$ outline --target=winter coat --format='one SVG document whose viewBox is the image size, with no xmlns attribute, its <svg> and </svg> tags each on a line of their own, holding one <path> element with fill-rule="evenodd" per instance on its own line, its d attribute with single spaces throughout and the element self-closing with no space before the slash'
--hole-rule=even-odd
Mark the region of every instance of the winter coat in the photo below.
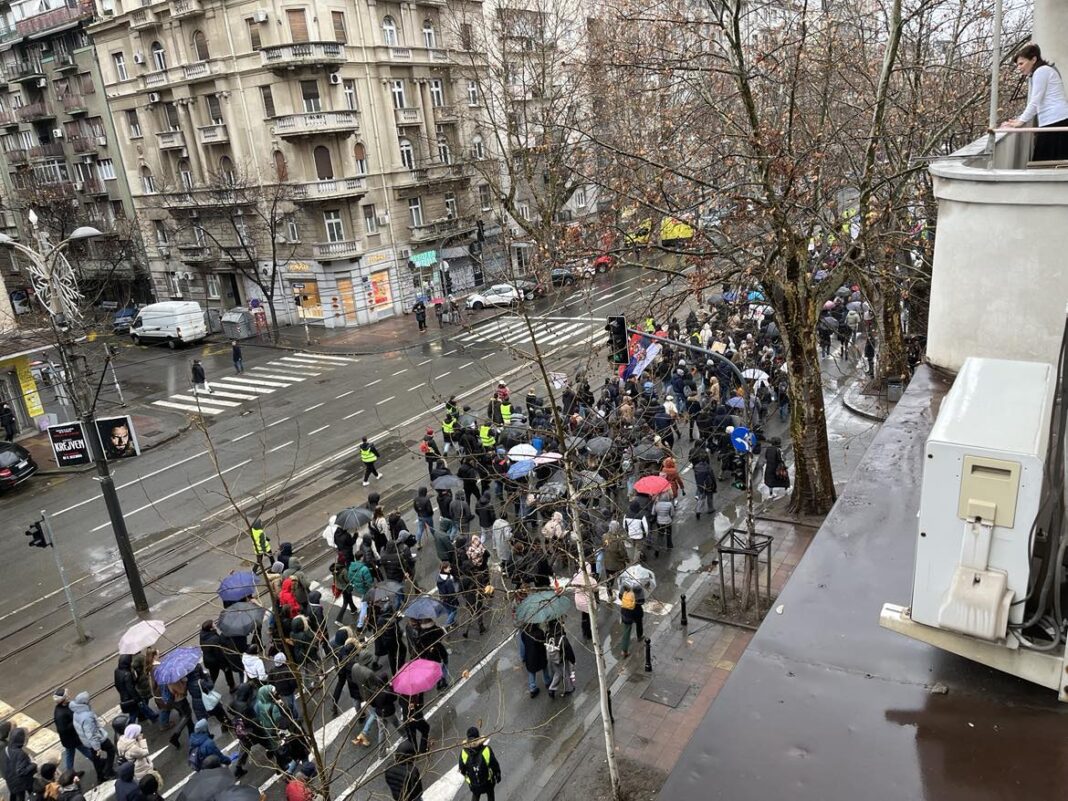
<svg viewBox="0 0 1068 801">
<path fill-rule="evenodd" d="M 493 548 L 498 558 L 502 562 L 508 562 L 512 560 L 511 542 L 513 534 L 512 528 L 509 522 L 503 518 L 499 518 L 492 524 L 492 540 Z"/>
<path fill-rule="evenodd" d="M 68 704 L 73 714 L 74 727 L 82 744 L 94 751 L 100 750 L 104 741 L 108 739 L 106 733 L 99 723 L 95 714 L 90 706 L 90 697 L 88 692 L 81 692 Z"/>
<path fill-rule="evenodd" d="M 354 662 L 350 670 L 350 677 L 352 682 L 358 689 L 362 700 L 366 703 L 373 703 L 378 693 L 383 689 L 384 685 L 375 668 L 375 654 L 367 647 L 360 649 L 356 654 Z"/>
<path fill-rule="evenodd" d="M 5 763 L 3 769 L 3 776 L 10 794 L 29 791 L 33 785 L 33 777 L 36 772 L 37 768 L 24 749 L 27 738 L 27 731 L 20 727 L 12 730 L 9 743 L 4 750 Z"/>
<path fill-rule="evenodd" d="M 521 630 L 521 636 L 524 653 L 524 662 L 527 672 L 536 673 L 545 669 L 549 665 L 545 645 L 546 637 L 541 628 L 535 625 L 527 627 Z"/>
<path fill-rule="evenodd" d="M 574 589 L 574 601 L 576 609 L 583 613 L 590 613 L 589 597 L 585 589 L 586 586 L 593 586 L 594 605 L 597 601 L 597 581 L 590 571 L 589 565 L 586 570 L 577 572 L 572 578 L 571 585 Z"/>
<path fill-rule="evenodd" d="M 61 745 L 65 748 L 75 748 L 82 743 L 74 723 L 74 716 L 69 704 L 56 704 L 54 711 L 54 723 Z"/>
<path fill-rule="evenodd" d="M 268 749 L 275 750 L 278 746 L 278 732 L 283 726 L 284 717 L 280 708 L 273 698 L 274 687 L 268 684 L 261 687 L 257 691 L 255 708 L 258 722 Z"/>
<path fill-rule="evenodd" d="M 348 577 L 353 594 L 362 598 L 370 589 L 374 583 L 374 579 L 370 570 L 366 564 L 361 560 L 357 559 L 350 564 L 348 568 Z"/>
<path fill-rule="evenodd" d="M 674 504 L 671 500 L 665 499 L 657 500 L 653 507 L 653 512 L 658 525 L 670 525 L 673 519 L 675 508 Z"/>
<path fill-rule="evenodd" d="M 225 667 L 227 663 L 225 645 L 221 636 L 215 629 L 200 631 L 199 641 L 203 656 L 204 665 L 209 669 L 215 668 L 220 669 Z"/>
<path fill-rule="evenodd" d="M 278 696 L 285 697 L 290 696 L 295 694 L 297 689 L 297 681 L 293 672 L 285 661 L 280 663 L 274 662 L 268 672 L 268 681 L 275 689 Z"/>
<path fill-rule="evenodd" d="M 388 541 L 382 552 L 380 560 L 380 565 L 386 580 L 399 582 L 403 583 L 406 577 L 406 566 L 402 559 L 395 541 Z"/>
<path fill-rule="evenodd" d="M 717 489 L 717 484 L 714 471 L 708 461 L 703 460 L 695 463 L 693 469 L 696 486 L 698 491 L 706 495 L 711 495 L 715 493 Z"/>
<path fill-rule="evenodd" d="M 440 600 L 443 606 L 449 610 L 457 609 L 460 604 L 460 588 L 459 584 L 455 578 L 449 574 L 439 573 L 436 584 Z"/>
<path fill-rule="evenodd" d="M 116 744 L 117 756 L 134 765 L 134 780 L 138 781 L 153 770 L 153 764 L 150 758 L 151 752 L 143 735 L 135 739 L 129 739 L 124 736 L 120 737 Z"/>
<path fill-rule="evenodd" d="M 479 794 L 491 789 L 501 781 L 501 772 L 499 763 L 489 746 L 483 743 L 478 743 L 464 747 L 459 760 L 459 771 L 466 779 L 473 794 Z M 488 751 L 488 766 L 483 754 Z"/>
<path fill-rule="evenodd" d="M 444 643 L 445 632 L 440 626 L 432 625 L 426 628 L 419 628 L 414 634 L 412 638 L 416 651 L 412 658 L 420 658 L 438 662 L 447 665 L 449 655 Z"/>
<path fill-rule="evenodd" d="M 611 521 L 604 541 L 604 567 L 607 572 L 614 573 L 618 572 L 627 566 L 629 559 L 625 544 L 625 537 L 617 521 Z"/>
<path fill-rule="evenodd" d="M 120 700 L 120 711 L 127 714 L 135 713 L 138 709 L 140 700 L 136 685 L 136 680 L 132 668 L 132 655 L 123 655 L 119 657 L 118 664 L 113 674 L 114 686 Z"/>
<path fill-rule="evenodd" d="M 769 445 L 765 450 L 765 455 L 764 484 L 770 488 L 790 488 L 790 481 L 788 473 L 783 479 L 776 475 L 780 465 L 785 467 L 785 463 L 780 449 L 773 445 Z"/>
<path fill-rule="evenodd" d="M 483 493 L 476 504 L 475 511 L 479 521 L 480 528 L 491 528 L 496 518 L 496 513 L 489 493 Z"/>
<path fill-rule="evenodd" d="M 131 663 L 131 667 L 134 673 L 138 695 L 142 699 L 147 701 L 153 697 L 152 685 L 149 674 L 149 670 L 145 665 L 145 659 L 144 654 L 140 653 L 133 656 Z"/>
<path fill-rule="evenodd" d="M 135 765 L 131 762 L 126 762 L 117 766 L 116 771 L 117 776 L 114 787 L 115 801 L 141 801 L 142 797 L 139 787 L 135 779 Z"/>
<path fill-rule="evenodd" d="M 398 747 L 396 757 L 392 765 L 385 771 L 384 779 L 391 792 L 394 801 L 417 801 L 423 797 L 424 791 L 421 775 L 413 759 L 415 751 L 414 747 L 409 741 L 405 741 Z"/>
<path fill-rule="evenodd" d="M 294 579 L 292 575 L 283 580 L 278 595 L 278 601 L 279 607 L 287 604 L 290 608 L 290 617 L 294 617 L 300 613 L 300 605 L 294 592 Z"/>
<path fill-rule="evenodd" d="M 426 492 L 426 488 L 422 487 L 413 502 L 413 510 L 418 517 L 428 518 L 432 518 L 434 513 L 433 505 Z"/>
<path fill-rule="evenodd" d="M 215 756 L 219 758 L 220 762 L 224 765 L 230 764 L 231 758 L 222 752 L 209 732 L 198 732 L 193 733 L 189 738 L 189 751 L 192 755 L 196 751 L 198 764 L 203 764 L 204 760 L 211 756 Z"/>
<path fill-rule="evenodd" d="M 333 538 L 335 547 L 346 563 L 351 562 L 353 558 L 353 549 L 355 542 L 353 535 L 346 530 L 341 528 L 337 528 Z"/>
</svg>

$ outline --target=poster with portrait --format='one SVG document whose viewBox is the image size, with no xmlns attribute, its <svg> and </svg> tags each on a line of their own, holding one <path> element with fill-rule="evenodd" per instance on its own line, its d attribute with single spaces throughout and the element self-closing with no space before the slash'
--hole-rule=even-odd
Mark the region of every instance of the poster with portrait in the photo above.
<svg viewBox="0 0 1068 801">
<path fill-rule="evenodd" d="M 140 454 L 140 449 L 131 417 L 127 415 L 118 417 L 104 418 L 98 418 L 96 422 L 104 455 L 107 460 L 112 460 L 132 457 Z"/>
</svg>

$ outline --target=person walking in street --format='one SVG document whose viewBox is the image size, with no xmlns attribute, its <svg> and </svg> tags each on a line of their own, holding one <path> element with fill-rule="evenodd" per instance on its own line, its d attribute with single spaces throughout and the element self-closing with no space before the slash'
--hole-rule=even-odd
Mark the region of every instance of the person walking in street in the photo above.
<svg viewBox="0 0 1068 801">
<path fill-rule="evenodd" d="M 134 763 L 134 779 L 138 781 L 154 769 L 150 750 L 140 725 L 136 723 L 130 723 L 125 728 L 122 735 L 116 743 L 116 751 L 118 759 L 124 762 Z"/>
<path fill-rule="evenodd" d="M 206 719 L 202 719 L 197 721 L 188 743 L 188 761 L 193 770 L 198 772 L 203 766 L 208 757 L 213 756 L 217 757 L 223 765 L 229 765 L 232 759 L 224 753 L 215 742 Z"/>
<path fill-rule="evenodd" d="M 120 702 L 120 711 L 128 716 L 128 723 L 138 723 L 141 707 L 141 699 L 137 689 L 137 683 L 132 667 L 133 655 L 125 654 L 120 656 L 116 667 L 113 673 L 113 685 L 118 695 Z"/>
<path fill-rule="evenodd" d="M 867 373 L 869 377 L 874 377 L 874 360 L 876 355 L 875 340 L 873 336 L 869 334 L 866 339 L 866 342 L 864 350 L 864 355 L 867 365 Z"/>
<path fill-rule="evenodd" d="M 541 692 L 537 684 L 537 676 L 540 671 L 547 690 L 552 681 L 546 649 L 546 638 L 545 633 L 538 624 L 529 624 L 520 630 L 523 659 L 528 679 L 528 687 L 530 698 L 534 698 Z"/>
<path fill-rule="evenodd" d="M 443 438 L 443 455 L 448 456 L 449 452 L 455 445 L 455 437 L 458 421 L 455 415 L 450 411 L 446 411 L 441 427 Z M 459 451 L 458 445 L 456 448 Z"/>
<path fill-rule="evenodd" d="M 6 784 L 10 801 L 25 801 L 28 792 L 33 788 L 33 778 L 37 771 L 37 767 L 25 751 L 25 746 L 27 739 L 27 730 L 18 726 L 12 730 L 9 743 L 4 750 L 3 778 Z"/>
<path fill-rule="evenodd" d="M 666 493 L 662 493 L 657 499 L 653 506 L 654 526 L 654 557 L 659 557 L 661 547 L 673 549 L 672 529 L 675 512 L 675 501 Z"/>
<path fill-rule="evenodd" d="M 70 708 L 70 700 L 68 692 L 65 688 L 58 688 L 53 695 L 53 700 L 55 704 L 53 719 L 60 744 L 64 751 L 63 765 L 66 770 L 72 770 L 74 766 L 74 759 L 75 751 L 81 752 L 84 756 L 95 764 L 96 758 L 92 749 L 82 743 L 74 724 L 73 712 Z"/>
<path fill-rule="evenodd" d="M 229 692 L 233 693 L 236 687 L 231 661 L 229 661 L 226 644 L 216 628 L 214 621 L 208 620 L 202 623 L 199 639 L 204 665 L 207 669 L 212 683 L 216 683 L 220 673 L 224 676 Z"/>
<path fill-rule="evenodd" d="M 250 528 L 250 537 L 252 541 L 253 551 L 260 568 L 263 568 L 264 557 L 269 567 L 270 559 L 272 551 L 270 541 L 265 531 L 261 519 L 257 517 L 252 522 Z"/>
<path fill-rule="evenodd" d="M 194 359 L 192 363 L 191 372 L 191 376 L 193 387 L 193 393 L 196 394 L 203 391 L 209 394 L 214 394 L 206 379 L 206 374 L 203 365 L 199 359 Z"/>
<path fill-rule="evenodd" d="M 90 704 L 90 694 L 82 691 L 70 703 L 70 709 L 73 714 L 73 724 L 81 743 L 93 753 L 93 759 L 98 784 L 115 777 L 113 767 L 115 756 L 115 748 L 107 736 Z"/>
<path fill-rule="evenodd" d="M 393 801 L 422 801 L 424 791 L 421 774 L 415 763 L 416 748 L 409 740 L 404 740 L 398 747 L 392 764 L 386 769 L 384 777 L 392 795 Z"/>
<path fill-rule="evenodd" d="M 630 503 L 627 513 L 623 520 L 623 527 L 627 537 L 626 541 L 628 554 L 628 561 L 632 563 L 637 562 L 639 557 L 644 551 L 644 545 L 649 537 L 649 527 L 640 499 L 634 498 Z"/>
<path fill-rule="evenodd" d="M 442 453 L 434 437 L 434 433 L 433 429 L 428 427 L 418 447 L 420 452 L 424 458 L 428 472 L 433 481 L 433 472 L 436 465 L 442 458 Z"/>
<path fill-rule="evenodd" d="M 695 518 L 699 521 L 702 513 L 711 515 L 715 513 L 714 504 L 714 495 L 717 489 L 717 484 L 714 470 L 710 462 L 707 450 L 703 449 L 694 457 L 693 468 L 696 490 Z"/>
<path fill-rule="evenodd" d="M 231 340 L 231 349 L 232 359 L 236 373 L 240 374 L 244 372 L 242 348 L 236 339 Z"/>
<path fill-rule="evenodd" d="M 644 631 L 643 627 L 644 617 L 645 590 L 641 583 L 630 578 L 625 572 L 619 583 L 618 595 L 621 607 L 621 621 L 624 627 L 623 635 L 621 643 L 621 651 L 624 659 L 629 657 L 632 627 L 636 629 L 637 638 L 640 644 L 644 639 Z"/>
<path fill-rule="evenodd" d="M 597 580 L 593 574 L 591 565 L 587 563 L 585 570 L 581 570 L 574 575 L 571 580 L 571 586 L 574 590 L 574 605 L 581 615 L 581 628 L 584 639 L 588 641 L 592 639 L 591 612 L 595 613 L 598 600 L 598 593 Z M 591 594 L 593 607 L 591 610 Z"/>
<path fill-rule="evenodd" d="M 13 441 L 17 428 L 16 418 L 10 405 L 5 401 L 0 408 L 0 424 L 3 428 L 5 433 L 5 437 L 8 442 Z"/>
<path fill-rule="evenodd" d="M 603 576 L 599 577 L 605 582 L 611 590 L 616 575 L 626 568 L 630 561 L 630 555 L 628 545 L 629 539 L 618 521 L 612 519 L 608 525 L 608 529 L 603 541 Z"/>
<path fill-rule="evenodd" d="M 427 487 L 420 487 L 413 502 L 413 509 L 416 515 L 416 545 L 417 549 L 422 547 L 423 537 L 428 534 L 433 535 L 435 525 L 433 504 L 429 496 Z"/>
<path fill-rule="evenodd" d="M 486 740 L 482 738 L 477 727 L 472 726 L 467 731 L 467 737 L 460 754 L 458 768 L 460 773 L 464 778 L 471 792 L 471 801 L 479 801 L 484 794 L 488 801 L 495 801 L 495 788 L 502 778 L 501 769 L 496 757 Z"/>
<path fill-rule="evenodd" d="M 476 504 L 475 511 L 479 524 L 479 535 L 483 545 L 491 541 L 493 525 L 496 519 L 496 513 L 490 492 L 486 491 L 481 494 Z"/>
<path fill-rule="evenodd" d="M 789 471 L 781 450 L 781 439 L 777 437 L 771 437 L 763 451 L 763 458 L 765 462 L 763 477 L 764 485 L 769 489 L 769 497 L 775 497 L 777 489 L 789 490 L 791 484 L 790 480 Z"/>
<path fill-rule="evenodd" d="M 427 329 L 427 311 L 426 306 L 423 300 L 419 297 L 414 305 L 412 310 L 418 325 L 418 329 L 420 333 L 426 333 Z"/>
<path fill-rule="evenodd" d="M 364 475 L 362 483 L 363 486 L 368 486 L 370 477 L 381 478 L 375 462 L 381 457 L 375 445 L 369 442 L 368 438 L 365 435 L 361 440 L 359 447 L 360 459 L 364 466 Z"/>
<path fill-rule="evenodd" d="M 549 667 L 552 677 L 550 683 L 547 688 L 549 697 L 554 700 L 558 692 L 565 696 L 574 692 L 575 686 L 573 677 L 576 660 L 575 654 L 562 624 L 558 619 L 548 622 L 547 629 L 546 650 Z"/>
</svg>

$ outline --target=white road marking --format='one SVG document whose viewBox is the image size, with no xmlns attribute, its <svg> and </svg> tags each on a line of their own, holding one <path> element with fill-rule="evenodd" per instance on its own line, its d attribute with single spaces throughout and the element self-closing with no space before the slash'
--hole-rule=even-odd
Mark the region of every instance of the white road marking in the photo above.
<svg viewBox="0 0 1068 801">
<path fill-rule="evenodd" d="M 347 420 L 358 415 L 363 413 L 365 411 L 361 409 L 360 409 L 344 417 L 343 420 Z"/>
<path fill-rule="evenodd" d="M 310 432 L 308 432 L 308 436 L 311 436 L 320 432 L 330 427 L 330 423 L 320 427 Z"/>
<path fill-rule="evenodd" d="M 404 368 L 402 369 L 397 371 L 392 374 L 392 377 L 395 377 L 406 372 L 407 372 L 408 368 Z"/>
<path fill-rule="evenodd" d="M 267 424 L 265 428 L 269 428 L 282 423 L 291 419 L 289 416 L 285 417 Z"/>
<path fill-rule="evenodd" d="M 339 395 L 334 398 L 336 399 L 340 399 L 348 396 L 354 393 L 354 390 L 350 390 L 340 394 Z"/>
<path fill-rule="evenodd" d="M 422 383 L 416 385 L 408 389 L 410 390 L 407 391 L 413 391 L 423 387 L 426 386 L 426 382 L 422 382 Z"/>
<path fill-rule="evenodd" d="M 253 435 L 258 432 L 255 431 L 251 431 L 234 438 L 231 442 L 236 442 Z"/>
<path fill-rule="evenodd" d="M 260 380 L 251 379 L 244 377 L 227 377 L 226 382 L 231 385 L 235 383 L 244 385 L 247 384 L 253 387 L 282 388 L 289 386 L 290 384 L 276 381 Z"/>
<path fill-rule="evenodd" d="M 436 376 L 435 376 L 434 380 L 436 381 L 441 379 L 451 374 L 451 371 L 448 371 L 440 375 Z"/>
<path fill-rule="evenodd" d="M 453 349 L 453 350 L 446 352 L 441 355 L 446 356 L 454 354 L 457 350 L 458 349 Z"/>
<path fill-rule="evenodd" d="M 469 361 L 469 362 L 463 365 L 459 368 L 458 369 L 462 370 L 470 366 L 474 363 Z"/>
<path fill-rule="evenodd" d="M 498 355 L 498 353 L 494 352 L 481 357 L 480 356 L 480 360 L 484 360 Z"/>
<path fill-rule="evenodd" d="M 301 352 L 296 353 L 297 357 L 340 363 L 354 363 L 359 361 L 359 359 L 354 357 L 346 357 L 323 354 L 316 354 Z"/>
<path fill-rule="evenodd" d="M 365 387 L 369 387 L 381 382 L 382 379 L 374 379 L 376 380 L 370 382 L 365 385 Z"/>
<path fill-rule="evenodd" d="M 169 398 L 183 402 L 189 402 L 193 404 L 221 406 L 225 408 L 228 407 L 237 407 L 241 405 L 239 402 L 220 400 L 214 399 L 214 395 L 205 396 L 187 395 L 173 395 Z"/>
<path fill-rule="evenodd" d="M 277 371 L 270 372 L 258 372 L 254 374 L 258 378 L 264 378 L 272 380 L 295 382 L 301 382 L 305 380 L 307 376 L 316 376 L 320 373 L 304 373 L 300 376 L 288 374 L 283 374 Z M 254 368 L 258 370 L 263 368 Z"/>
<path fill-rule="evenodd" d="M 186 404 L 175 403 L 167 401 L 154 401 L 152 405 L 161 406 L 161 407 L 178 409 L 184 411 L 196 413 L 203 413 L 212 415 L 221 413 L 223 409 L 200 408 Z"/>
<path fill-rule="evenodd" d="M 424 366 L 434 360 L 432 359 L 426 359 L 418 364 L 418 366 Z"/>
<path fill-rule="evenodd" d="M 308 412 L 321 407 L 325 404 L 321 402 L 308 407 L 306 407 L 303 411 Z"/>
<path fill-rule="evenodd" d="M 395 396 L 390 396 L 377 402 L 376 405 L 381 405 L 395 399 Z"/>
<path fill-rule="evenodd" d="M 272 453 L 283 448 L 293 444 L 292 440 L 286 442 L 269 449 L 267 453 Z"/>
<path fill-rule="evenodd" d="M 255 400 L 259 396 L 220 391 L 213 386 L 213 391 L 212 396 L 215 397 L 231 398 L 241 400 Z"/>
<path fill-rule="evenodd" d="M 237 384 L 229 384 L 224 381 L 213 382 L 213 388 L 221 386 L 227 389 L 234 390 L 238 390 L 244 392 L 251 392 L 259 394 L 270 394 L 274 392 L 274 389 L 266 388 L 245 383 Z"/>
</svg>

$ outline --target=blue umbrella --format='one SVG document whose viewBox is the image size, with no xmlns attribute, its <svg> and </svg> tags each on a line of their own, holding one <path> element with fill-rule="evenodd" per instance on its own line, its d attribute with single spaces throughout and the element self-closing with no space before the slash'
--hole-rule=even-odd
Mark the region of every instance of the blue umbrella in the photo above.
<svg viewBox="0 0 1068 801">
<path fill-rule="evenodd" d="M 427 596 L 420 596 L 410 603 L 404 611 L 404 616 L 416 620 L 433 620 L 442 615 L 446 612 L 443 606 L 432 598 Z"/>
<path fill-rule="evenodd" d="M 167 684 L 177 682 L 188 675 L 199 663 L 202 653 L 200 648 L 194 647 L 180 647 L 172 650 L 162 657 L 160 663 L 155 669 L 153 674 L 157 684 Z"/>
<path fill-rule="evenodd" d="M 252 572 L 243 571 L 233 573 L 224 578 L 219 585 L 217 593 L 221 600 L 225 602 L 239 601 L 255 594 L 258 577 Z"/>
<path fill-rule="evenodd" d="M 525 476 L 535 469 L 536 465 L 534 459 L 529 459 L 513 463 L 509 468 L 506 477 L 514 480 Z"/>
<path fill-rule="evenodd" d="M 755 290 L 748 292 L 748 301 L 760 300 L 764 300 L 765 298 L 762 292 Z"/>
<path fill-rule="evenodd" d="M 729 407 L 734 408 L 745 409 L 745 398 L 738 396 L 734 396 L 727 400 L 726 405 Z"/>
</svg>

